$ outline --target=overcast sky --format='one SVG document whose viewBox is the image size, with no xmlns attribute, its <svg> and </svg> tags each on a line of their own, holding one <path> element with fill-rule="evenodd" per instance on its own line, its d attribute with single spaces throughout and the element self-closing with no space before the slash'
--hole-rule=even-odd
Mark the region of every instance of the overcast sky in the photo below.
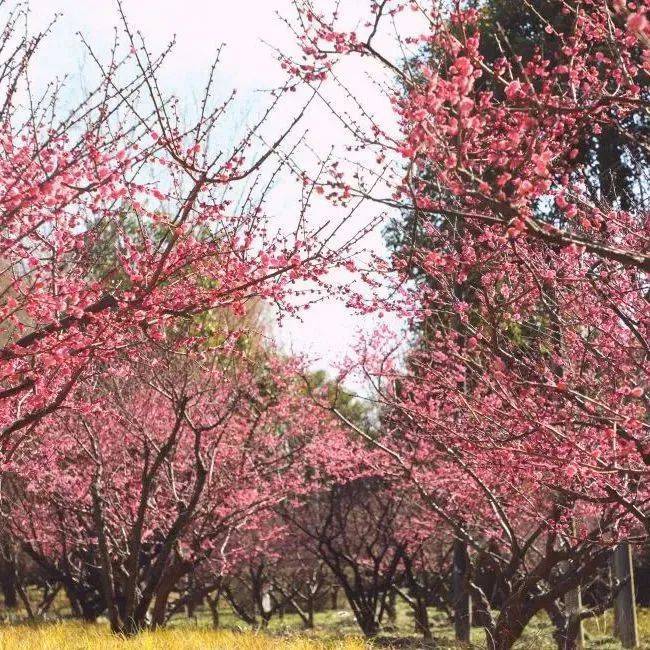
<svg viewBox="0 0 650 650">
<path fill-rule="evenodd" d="M 177 44 L 161 78 L 166 88 L 191 104 L 201 92 L 207 71 L 220 44 L 226 43 L 217 79 L 226 94 L 232 88 L 239 89 L 238 117 L 244 125 L 260 100 L 257 89 L 274 87 L 283 78 L 276 58 L 268 43 L 279 47 L 292 42 L 292 35 L 276 14 L 292 16 L 291 0 L 132 0 L 124 0 L 123 5 L 131 25 L 142 32 L 150 50 L 161 50 L 175 35 Z M 42 83 L 65 73 L 73 73 L 72 83 L 82 83 L 91 65 L 76 33 L 81 31 L 101 56 L 107 53 L 113 39 L 115 26 L 119 24 L 116 4 L 111 0 L 30 0 L 32 28 L 40 27 L 54 15 L 61 12 L 53 33 L 31 72 L 33 78 Z M 336 300 L 328 300 L 304 313 L 302 322 L 288 319 L 278 334 L 285 347 L 320 359 L 315 365 L 330 368 L 351 349 L 359 331 L 371 332 L 377 324 L 376 318 L 355 316 Z M 315 149 L 344 144 L 345 134 L 323 108 L 307 114 L 305 128 L 311 128 L 311 141 Z M 381 234 L 377 230 L 368 241 L 368 247 L 376 251 L 384 249 Z M 342 0 L 344 8 L 360 11 L 367 7 L 366 0 Z M 290 220 L 291 201 L 280 198 L 275 205 Z M 353 63 L 347 74 L 364 76 L 362 63 Z M 318 207 L 327 219 L 328 205 Z M 393 119 L 387 108 L 383 119 Z"/>
</svg>

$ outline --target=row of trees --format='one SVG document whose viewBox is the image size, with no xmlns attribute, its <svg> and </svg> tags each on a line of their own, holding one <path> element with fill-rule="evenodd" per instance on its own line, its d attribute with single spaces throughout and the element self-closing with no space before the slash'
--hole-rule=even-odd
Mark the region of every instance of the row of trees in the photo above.
<svg viewBox="0 0 650 650">
<path fill-rule="evenodd" d="M 228 154 L 210 146 L 228 103 L 211 107 L 212 74 L 196 122 L 188 126 L 178 103 L 164 96 L 156 79 L 160 64 L 123 20 L 127 50 L 98 65 L 100 82 L 79 107 L 60 117 L 57 86 L 35 99 L 24 75 L 41 37 L 18 37 L 19 9 L 8 21 L 3 40 L 3 83 L 0 258 L 3 262 L 0 418 L 2 534 L 18 592 L 31 612 L 46 608 L 56 590 L 64 589 L 75 612 L 90 620 L 106 614 L 114 632 L 133 634 L 205 599 L 217 617 L 219 597 L 225 598 L 242 619 L 256 626 L 290 605 L 311 626 L 315 607 L 330 582 L 341 588 L 364 634 L 373 637 L 393 614 L 396 597 L 412 608 L 418 631 L 430 638 L 427 605 L 447 609 L 460 639 L 467 642 L 472 621 L 484 628 L 488 648 L 510 649 L 536 614 L 548 613 L 560 648 L 579 645 L 581 621 L 618 601 L 619 614 L 633 614 L 629 545 L 643 545 L 650 531 L 647 395 L 648 335 L 647 77 L 650 66 L 648 4 L 601 0 L 463 3 L 371 1 L 364 34 L 344 29 L 346 7 L 304 1 L 294 22 L 300 53 L 280 55 L 288 84 L 271 95 L 269 110 Z M 266 302 L 293 311 L 292 293 L 325 285 L 327 271 L 346 264 L 363 230 L 342 243 L 340 224 L 308 227 L 309 207 L 315 193 L 324 195 L 349 222 L 362 200 L 400 211 L 388 229 L 392 259 L 375 256 L 361 274 L 371 288 L 357 295 L 344 288 L 351 309 L 392 311 L 408 320 L 409 344 L 382 330 L 345 364 L 337 382 L 326 383 L 255 337 L 252 315 Z M 379 123 L 362 99 L 346 88 L 354 118 L 340 111 L 360 160 L 325 160 L 316 179 L 299 169 L 292 134 L 309 106 L 300 106 L 283 130 L 268 136 L 269 118 L 298 89 L 326 102 L 329 85 L 346 89 L 337 66 L 351 56 L 397 79 L 386 95 L 398 118 L 399 132 Z M 304 190 L 290 235 L 269 227 L 263 214 L 267 191 L 284 171 L 298 178 Z M 372 386 L 370 407 L 352 400 L 342 384 L 356 371 Z M 387 23 L 397 32 L 402 60 L 379 48 Z M 419 15 L 425 29 L 408 34 L 400 21 L 408 11 Z M 23 584 L 40 585 L 44 602 L 34 606 Z M 619 632 L 630 646 L 634 637 L 620 619 Z M 258 141 L 273 143 L 256 156 Z"/>
<path fill-rule="evenodd" d="M 113 514 L 120 504 L 117 490 L 106 498 L 106 520 L 95 524 L 92 498 L 74 498 L 59 490 L 39 490 L 39 504 L 23 495 L 12 499 L 13 512 L 4 533 L 2 576 L 6 608 L 21 606 L 35 622 L 66 603 L 72 614 L 90 622 L 108 614 L 115 631 L 126 635 L 166 625 L 171 619 L 210 611 L 215 628 L 226 604 L 243 623 L 259 630 L 288 612 L 298 616 L 306 630 L 315 627 L 317 612 L 348 607 L 362 632 L 369 637 L 395 628 L 398 602 L 411 614 L 414 632 L 433 642 L 431 607 L 443 612 L 462 637 L 466 626 L 483 627 L 489 640 L 494 633 L 489 613 L 511 605 L 527 588 L 526 601 L 542 596 L 537 564 L 514 572 L 501 561 L 507 550 L 493 539 L 488 550 L 466 552 L 453 530 L 423 519 L 417 495 L 371 472 L 363 478 L 324 477 L 305 484 L 300 495 L 285 499 L 272 506 L 238 499 L 213 507 L 221 516 L 208 516 L 198 508 L 187 515 L 191 524 L 171 543 L 173 527 L 163 520 L 167 481 L 161 480 L 155 492 L 155 511 L 146 514 L 146 526 L 139 532 L 134 516 L 127 514 L 117 523 Z M 580 556 L 565 561 L 549 580 L 561 595 L 544 601 L 541 610 L 552 623 L 558 647 L 575 646 L 579 641 L 580 623 L 616 604 L 618 636 L 624 641 L 626 605 L 617 601 L 623 586 L 616 576 L 617 557 L 605 552 L 589 556 L 582 548 Z M 580 608 L 571 601 L 575 591 L 562 583 L 565 579 L 575 585 L 572 561 L 580 566 Z M 135 477 L 130 489 L 139 498 L 147 486 Z M 189 511 L 174 503 L 170 518 Z M 209 485 L 200 501 L 216 500 Z M 139 560 L 134 562 L 130 544 L 138 544 Z M 111 560 L 105 564 L 101 557 L 104 543 Z M 100 528 L 107 541 L 102 543 L 96 531 Z M 39 519 L 49 507 L 47 523 Z M 165 566 L 156 580 L 156 567 Z M 459 593 L 459 585 L 470 589 Z"/>
</svg>

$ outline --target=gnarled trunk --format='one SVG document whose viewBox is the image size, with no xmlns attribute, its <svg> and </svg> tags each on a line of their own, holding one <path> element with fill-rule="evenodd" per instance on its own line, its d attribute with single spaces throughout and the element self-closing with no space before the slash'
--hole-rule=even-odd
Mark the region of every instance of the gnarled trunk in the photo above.
<svg viewBox="0 0 650 650">
<path fill-rule="evenodd" d="M 510 650 L 513 646 L 520 638 L 526 626 L 532 618 L 533 613 L 518 604 L 511 606 L 502 608 L 496 621 L 496 623 L 491 629 L 486 627 L 486 635 L 487 645 L 489 650 Z"/>
</svg>

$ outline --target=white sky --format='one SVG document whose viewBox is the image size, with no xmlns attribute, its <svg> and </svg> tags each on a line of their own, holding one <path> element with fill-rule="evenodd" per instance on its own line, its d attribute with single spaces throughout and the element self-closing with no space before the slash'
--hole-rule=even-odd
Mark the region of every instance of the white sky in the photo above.
<svg viewBox="0 0 650 650">
<path fill-rule="evenodd" d="M 217 75 L 225 95 L 234 87 L 240 92 L 239 108 L 243 125 L 259 103 L 257 89 L 275 87 L 283 78 L 274 54 L 264 41 L 280 47 L 292 42 L 292 35 L 275 14 L 294 16 L 290 0 L 124 0 L 123 5 L 131 26 L 141 31 L 150 50 L 159 51 L 176 35 L 176 45 L 161 77 L 165 88 L 191 104 L 200 96 L 208 69 L 221 42 L 227 45 Z M 82 83 L 89 65 L 77 32 L 81 32 L 100 54 L 106 54 L 112 42 L 115 26 L 119 24 L 116 4 L 111 0 L 30 0 L 32 28 L 40 27 L 56 13 L 62 13 L 31 74 L 36 83 L 43 83 L 65 73 L 74 73 L 73 83 Z M 314 366 L 330 368 L 351 349 L 359 331 L 371 332 L 377 324 L 376 318 L 355 316 L 336 300 L 328 300 L 303 313 L 303 323 L 289 318 L 278 333 L 280 339 L 288 349 L 318 358 Z M 322 107 L 307 114 L 304 127 L 310 129 L 310 142 L 319 153 L 324 153 L 332 145 L 344 146 L 345 134 L 334 118 Z M 290 221 L 293 204 L 288 190 L 274 205 Z M 367 9 L 368 0 L 342 0 L 343 9 L 360 12 Z M 377 251 L 385 250 L 380 232 L 375 232 L 367 242 L 368 248 Z M 362 80 L 364 67 L 357 61 L 347 70 L 352 79 Z M 392 120 L 392 113 L 386 105 L 382 119 Z M 370 218 L 377 207 L 368 206 L 365 217 Z M 327 219 L 328 205 L 319 208 Z"/>
</svg>

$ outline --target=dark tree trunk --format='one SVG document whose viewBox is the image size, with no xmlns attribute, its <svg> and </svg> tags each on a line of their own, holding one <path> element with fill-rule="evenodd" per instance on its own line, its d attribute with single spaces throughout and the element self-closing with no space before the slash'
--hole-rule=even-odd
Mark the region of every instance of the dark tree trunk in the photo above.
<svg viewBox="0 0 650 650">
<path fill-rule="evenodd" d="M 218 606 L 219 604 L 219 596 L 218 593 L 214 598 L 209 595 L 205 597 L 211 614 L 212 624 L 213 629 L 218 629 L 220 626 L 220 619 Z"/>
<path fill-rule="evenodd" d="M 387 616 L 390 630 L 395 630 L 397 622 L 396 595 L 395 591 L 391 590 L 386 599 L 385 611 Z"/>
<path fill-rule="evenodd" d="M 333 586 L 331 592 L 331 608 L 335 610 L 338 609 L 338 594 L 339 590 L 338 586 Z"/>
<path fill-rule="evenodd" d="M 2 590 L 4 599 L 4 605 L 6 609 L 16 609 L 18 606 L 18 594 L 16 584 L 16 575 L 14 563 L 12 562 L 3 563 L 2 572 L 0 577 Z"/>
<path fill-rule="evenodd" d="M 26 591 L 21 585 L 17 585 L 17 590 L 24 607 L 27 613 L 28 618 L 33 621 L 37 618 L 33 608 L 28 595 Z"/>
<path fill-rule="evenodd" d="M 169 597 L 181 578 L 190 570 L 191 564 L 181 560 L 173 564 L 164 574 L 157 588 L 152 612 L 151 625 L 154 629 L 163 626 L 166 621 L 166 613 Z M 137 621 L 137 625 L 146 625 L 146 618 Z M 188 602 L 192 600 L 192 593 Z"/>
<path fill-rule="evenodd" d="M 424 640 L 428 641 L 434 639 L 431 631 L 426 602 L 422 599 L 418 599 L 417 604 L 414 610 L 414 614 L 415 628 L 416 632 L 422 634 Z"/>
<path fill-rule="evenodd" d="M 196 609 L 203 605 L 204 597 L 202 593 L 195 586 L 193 580 L 189 588 L 190 591 L 188 595 L 186 609 L 188 618 L 196 618 Z"/>
<path fill-rule="evenodd" d="M 315 605 L 314 600 L 314 596 L 311 592 L 307 597 L 306 612 L 306 619 L 304 623 L 306 629 L 313 629 L 314 627 Z"/>
<path fill-rule="evenodd" d="M 520 637 L 523 629 L 516 625 L 509 625 L 504 623 L 502 624 L 497 624 L 494 636 L 488 636 L 488 650 L 510 650 Z"/>
<path fill-rule="evenodd" d="M 359 625 L 365 637 L 370 638 L 375 637 L 379 631 L 379 625 L 373 612 L 359 612 L 356 618 Z"/>
<path fill-rule="evenodd" d="M 471 599 L 469 583 L 470 562 L 466 544 L 460 540 L 455 540 L 453 548 L 453 559 L 452 590 L 454 617 L 455 636 L 457 640 L 463 643 L 469 643 L 471 631 Z"/>
<path fill-rule="evenodd" d="M 363 634 L 368 638 L 374 637 L 378 634 L 380 627 L 380 621 L 378 618 L 375 603 L 375 599 L 370 595 L 357 591 L 347 583 L 342 583 L 342 587 L 346 596 L 348 603 Z"/>
<path fill-rule="evenodd" d="M 157 593 L 152 610 L 151 621 L 151 626 L 153 630 L 164 626 L 166 618 L 166 613 L 167 605 L 173 587 L 168 589 L 162 589 Z"/>
<path fill-rule="evenodd" d="M 15 548 L 8 538 L 3 537 L 3 539 L 0 543 L 0 587 L 2 591 L 4 599 L 4 605 L 6 609 L 16 609 L 18 605 L 17 576 L 17 568 Z"/>
<path fill-rule="evenodd" d="M 487 643 L 489 650 L 510 650 L 513 646 L 520 638 L 526 626 L 532 617 L 534 612 L 529 609 L 524 607 L 522 603 L 513 603 L 511 606 L 507 606 L 501 609 L 495 625 L 490 629 L 486 628 Z"/>
<path fill-rule="evenodd" d="M 96 611 L 95 608 L 81 601 L 80 605 L 81 609 L 81 617 L 84 622 L 95 624 L 99 615 Z"/>
<path fill-rule="evenodd" d="M 615 126 L 604 129 L 598 140 L 597 150 L 598 176 L 600 195 L 600 199 L 613 209 L 618 205 L 623 210 L 629 210 L 630 204 L 628 181 L 629 172 L 624 162 L 620 136 Z"/>
<path fill-rule="evenodd" d="M 548 614 L 554 626 L 553 636 L 558 650 L 574 650 L 579 647 L 578 639 L 579 637 L 579 627 L 580 621 L 574 616 L 568 615 L 561 611 L 559 606 L 555 605 L 546 609 Z"/>
<path fill-rule="evenodd" d="M 621 543 L 614 549 L 612 560 L 612 572 L 621 585 L 614 602 L 615 622 L 615 633 L 624 648 L 635 648 L 639 644 L 635 598 L 635 582 L 630 543 Z"/>
</svg>

